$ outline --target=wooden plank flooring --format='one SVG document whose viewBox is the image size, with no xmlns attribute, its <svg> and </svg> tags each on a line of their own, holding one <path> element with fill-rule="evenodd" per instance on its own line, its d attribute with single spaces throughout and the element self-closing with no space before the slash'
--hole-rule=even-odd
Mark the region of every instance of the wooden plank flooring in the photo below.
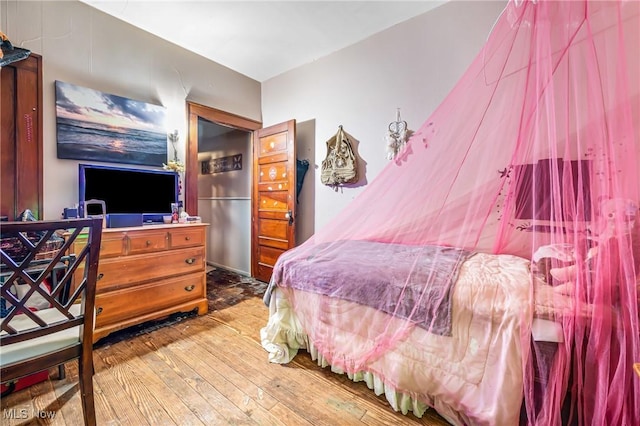
<svg viewBox="0 0 640 426">
<path fill-rule="evenodd" d="M 98 425 L 154 426 L 167 425 L 296 425 L 332 426 L 339 425 L 448 425 L 433 411 L 429 411 L 420 419 L 394 412 L 384 398 L 376 396 L 364 383 L 354 383 L 346 377 L 318 367 L 305 351 L 301 351 L 291 364 L 285 365 L 271 364 L 259 342 L 259 330 L 266 323 L 268 312 L 261 299 L 254 297 L 198 317 L 191 317 L 148 333 L 111 344 L 97 345 L 94 353 L 95 365 L 94 388 Z M 52 379 L 2 398 L 0 424 L 9 426 L 39 424 L 73 426 L 82 425 L 82 414 L 77 384 L 78 367 L 75 362 L 66 364 L 66 379 L 57 380 L 57 370 L 50 371 Z"/>
</svg>

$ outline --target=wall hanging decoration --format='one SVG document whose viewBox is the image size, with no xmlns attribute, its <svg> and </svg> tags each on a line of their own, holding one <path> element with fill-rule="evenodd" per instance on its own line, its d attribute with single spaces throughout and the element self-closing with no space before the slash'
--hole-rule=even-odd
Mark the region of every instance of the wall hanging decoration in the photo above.
<svg viewBox="0 0 640 426">
<path fill-rule="evenodd" d="M 386 156 L 388 160 L 393 160 L 404 147 L 409 137 L 411 132 L 408 128 L 407 122 L 401 119 L 400 114 L 400 110 L 398 107 L 396 115 L 396 121 L 394 121 L 389 124 L 387 134 L 385 135 L 385 139 L 387 146 L 387 154 Z"/>
<path fill-rule="evenodd" d="M 236 155 L 222 157 L 208 160 L 209 161 L 201 161 L 201 174 L 210 174 L 240 170 L 242 170 L 242 154 L 234 154 Z"/>
<path fill-rule="evenodd" d="M 177 129 L 173 132 L 168 134 L 168 138 L 173 148 L 174 157 L 165 164 L 164 162 L 162 165 L 164 170 L 169 170 L 173 171 L 177 173 L 179 177 L 178 186 L 178 195 L 182 195 L 182 174 L 185 170 L 185 166 L 183 162 L 178 158 L 177 150 L 177 146 L 179 139 L 178 131 Z"/>
<path fill-rule="evenodd" d="M 359 178 L 358 173 L 358 160 L 352 144 L 342 126 L 340 125 L 337 133 L 333 137 L 326 141 L 327 150 L 327 154 L 321 165 L 321 182 L 326 185 L 333 187 L 336 191 L 339 186 L 358 182 Z"/>
<path fill-rule="evenodd" d="M 179 139 L 178 130 L 174 130 L 174 132 L 168 134 L 168 138 L 173 147 L 173 151 L 174 155 L 172 160 L 170 160 L 165 164 L 164 162 L 162 165 L 164 170 L 172 170 L 179 173 L 184 172 L 185 166 L 179 158 L 177 152 L 177 146 Z"/>
<path fill-rule="evenodd" d="M 56 97 L 57 157 L 61 159 L 73 159 L 155 166 L 161 166 L 167 159 L 167 136 L 165 126 L 166 109 L 160 106 L 113 95 L 63 82 L 55 81 Z"/>
</svg>

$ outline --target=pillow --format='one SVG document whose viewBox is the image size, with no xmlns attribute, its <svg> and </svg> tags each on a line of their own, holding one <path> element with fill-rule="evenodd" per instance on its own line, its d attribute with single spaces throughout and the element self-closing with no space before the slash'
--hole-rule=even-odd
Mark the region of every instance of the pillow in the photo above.
<svg viewBox="0 0 640 426">
<path fill-rule="evenodd" d="M 52 307 L 51 306 L 50 302 L 37 292 L 33 292 L 26 302 L 24 306 L 32 311 L 36 311 Z M 13 284 L 9 291 L 19 300 L 23 299 L 30 288 L 29 284 Z M 11 310 L 13 305 L 3 297 L 0 300 L 0 318 L 6 317 Z M 46 294 L 51 294 L 51 286 L 48 279 L 45 279 L 40 286 Z M 19 315 L 24 312 L 20 311 L 16 313 Z"/>
</svg>

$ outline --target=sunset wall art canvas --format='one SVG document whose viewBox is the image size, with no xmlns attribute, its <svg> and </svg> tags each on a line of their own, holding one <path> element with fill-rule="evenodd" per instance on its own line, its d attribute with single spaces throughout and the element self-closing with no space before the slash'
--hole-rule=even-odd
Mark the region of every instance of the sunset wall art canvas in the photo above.
<svg viewBox="0 0 640 426">
<path fill-rule="evenodd" d="M 160 166 L 167 161 L 167 135 L 165 125 L 166 109 L 161 106 L 134 100 L 63 82 L 55 81 L 56 105 L 57 157 L 63 159 L 73 159 L 153 166 Z"/>
</svg>

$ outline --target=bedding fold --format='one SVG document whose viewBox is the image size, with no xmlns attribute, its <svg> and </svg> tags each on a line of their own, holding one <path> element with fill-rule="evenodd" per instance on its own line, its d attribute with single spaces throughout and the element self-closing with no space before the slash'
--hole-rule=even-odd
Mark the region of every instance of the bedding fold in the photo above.
<svg viewBox="0 0 640 426">
<path fill-rule="evenodd" d="M 393 316 L 407 320 L 435 334 L 451 335 L 451 301 L 453 289 L 457 280 L 460 266 L 474 253 L 462 249 L 432 245 L 414 246 L 364 241 L 345 240 L 329 244 L 318 244 L 313 250 L 306 252 L 291 251 L 281 256 L 274 270 L 272 281 L 283 287 L 312 292 L 369 306 Z"/>
</svg>

